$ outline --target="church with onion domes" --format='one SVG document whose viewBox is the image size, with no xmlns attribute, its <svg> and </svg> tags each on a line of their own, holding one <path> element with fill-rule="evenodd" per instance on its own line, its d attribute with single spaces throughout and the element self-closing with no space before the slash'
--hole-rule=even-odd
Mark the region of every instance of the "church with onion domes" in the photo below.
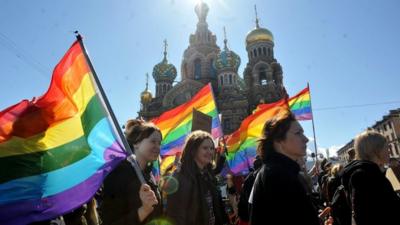
<svg viewBox="0 0 400 225">
<path fill-rule="evenodd" d="M 167 42 L 164 40 L 164 57 L 162 61 L 154 66 L 152 74 L 156 84 L 156 93 L 152 94 L 148 88 L 148 82 L 146 82 L 146 88 L 141 94 L 141 109 L 137 114 L 147 120 L 156 117 L 164 112 L 190 100 L 205 84 L 211 83 L 213 88 L 218 110 L 222 115 L 221 120 L 224 132 L 228 134 L 236 130 L 244 119 L 254 110 L 259 103 L 271 103 L 279 100 L 287 95 L 283 82 L 283 74 L 281 66 L 274 57 L 274 39 L 272 33 L 267 29 L 260 26 L 256 10 L 256 26 L 246 36 L 245 42 L 247 53 L 247 62 L 242 77 L 237 73 L 242 61 L 240 56 L 227 47 L 227 37 L 224 29 L 224 45 L 221 49 L 217 44 L 217 36 L 210 31 L 206 20 L 209 9 L 207 3 L 201 2 L 194 6 L 198 21 L 195 33 L 189 36 L 189 45 L 184 52 L 180 69 L 182 81 L 174 82 L 177 76 L 177 68 L 167 60 Z"/>
</svg>

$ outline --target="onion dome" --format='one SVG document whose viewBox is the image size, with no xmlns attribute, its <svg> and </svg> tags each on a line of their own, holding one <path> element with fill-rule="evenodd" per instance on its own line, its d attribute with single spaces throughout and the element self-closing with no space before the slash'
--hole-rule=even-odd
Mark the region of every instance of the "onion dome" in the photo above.
<svg viewBox="0 0 400 225">
<path fill-rule="evenodd" d="M 197 15 L 200 22 L 205 22 L 206 20 L 206 19 L 209 9 L 208 5 L 202 1 L 200 1 L 195 7 L 195 12 Z"/>
<path fill-rule="evenodd" d="M 218 70 L 229 70 L 227 69 L 233 70 L 237 72 L 241 62 L 240 57 L 234 52 L 229 49 L 228 50 L 227 43 L 225 28 L 224 29 L 224 37 L 225 35 L 224 44 L 224 49 L 217 55 L 214 66 Z"/>
<path fill-rule="evenodd" d="M 261 28 L 259 25 L 259 21 L 257 15 L 256 7 L 255 5 L 256 21 L 256 28 L 248 33 L 246 37 L 246 45 L 249 45 L 257 42 L 261 42 L 268 41 L 273 42 L 274 40 L 272 32 L 265 28 Z"/>
<path fill-rule="evenodd" d="M 177 74 L 177 72 L 176 67 L 172 64 L 168 63 L 167 56 L 167 43 L 165 39 L 164 41 L 164 57 L 162 61 L 161 62 L 154 66 L 152 75 L 156 82 L 162 80 L 172 81 L 176 78 Z"/>
<path fill-rule="evenodd" d="M 152 99 L 153 98 L 151 93 L 149 89 L 148 91 L 148 72 L 146 75 L 146 88 L 143 92 L 142 91 L 140 96 L 141 100 L 141 103 L 144 104 L 150 103 Z"/>
</svg>

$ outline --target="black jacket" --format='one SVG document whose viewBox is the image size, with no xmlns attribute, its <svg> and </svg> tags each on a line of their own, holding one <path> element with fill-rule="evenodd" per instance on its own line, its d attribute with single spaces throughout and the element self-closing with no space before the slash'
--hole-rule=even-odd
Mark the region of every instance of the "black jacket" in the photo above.
<svg viewBox="0 0 400 225">
<path fill-rule="evenodd" d="M 378 165 L 372 162 L 364 160 L 356 160 L 346 166 L 342 174 L 342 181 L 344 186 L 348 190 L 351 197 L 351 202 L 354 214 L 354 218 L 357 225 L 389 225 L 400 224 L 400 219 L 399 215 L 400 211 L 400 200 L 393 189 L 392 185 L 378 166 Z"/>
<path fill-rule="evenodd" d="M 178 182 L 178 187 L 177 191 L 168 195 L 167 200 L 167 209 L 166 213 L 168 218 L 171 219 L 174 225 L 203 225 L 208 224 L 209 216 L 209 208 L 206 203 L 205 194 L 207 190 L 210 191 L 213 201 L 213 210 L 215 217 L 215 225 L 221 225 L 227 223 L 227 216 L 225 212 L 220 192 L 215 184 L 214 178 L 208 173 L 201 174 L 198 170 L 194 176 L 195 177 L 189 177 L 191 176 L 182 173 L 182 171 L 178 171 L 173 175 Z"/>
<path fill-rule="evenodd" d="M 151 168 L 147 168 L 144 172 L 144 177 L 147 183 L 155 193 L 159 202 L 150 215 L 141 223 L 139 222 L 138 213 L 138 209 L 141 207 L 142 203 L 139 196 L 139 192 L 141 184 L 134 170 L 128 161 L 124 160 L 105 178 L 103 185 L 103 200 L 100 206 L 101 217 L 104 225 L 131 225 L 146 224 L 153 219 L 158 218 L 162 216 L 162 205 L 161 196 L 157 186 L 151 179 Z"/>
<path fill-rule="evenodd" d="M 291 225 L 295 224 L 314 225 L 319 225 L 319 221 L 317 213 L 311 201 L 311 197 L 307 194 L 306 189 L 301 181 L 299 176 L 300 167 L 295 161 L 279 153 L 271 153 L 266 159 L 263 166 L 259 172 L 253 187 L 252 205 L 250 215 L 250 224 L 255 225 L 265 224 L 272 225 Z"/>
</svg>

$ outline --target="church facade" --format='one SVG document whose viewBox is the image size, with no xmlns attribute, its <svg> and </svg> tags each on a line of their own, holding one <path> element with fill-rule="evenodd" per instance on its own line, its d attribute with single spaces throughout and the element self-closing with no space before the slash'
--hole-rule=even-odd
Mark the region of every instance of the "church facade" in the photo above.
<svg viewBox="0 0 400 225">
<path fill-rule="evenodd" d="M 238 69 L 241 63 L 241 57 L 227 47 L 226 33 L 222 50 L 217 44 L 217 36 L 210 31 L 206 20 L 209 9 L 207 3 L 201 2 L 195 6 L 198 21 L 195 33 L 189 36 L 189 45 L 184 52 L 180 70 L 182 80 L 174 84 L 177 74 L 177 68 L 168 62 L 166 45 L 165 41 L 164 57 L 162 61 L 154 66 L 152 75 L 156 84 L 156 90 L 155 97 L 149 90 L 146 82 L 146 88 L 141 94 L 141 109 L 137 114 L 147 120 L 156 117 L 168 110 L 188 101 L 206 84 L 211 82 L 213 89 L 218 110 L 222 115 L 221 120 L 223 128 L 225 134 L 229 134 L 238 128 L 243 119 L 247 117 L 256 107 L 260 103 L 271 103 L 279 100 L 287 95 L 283 82 L 283 74 L 281 66 L 274 57 L 274 41 L 272 33 L 267 29 L 259 26 L 259 22 L 256 13 L 256 27 L 248 33 L 245 40 L 248 60 L 243 73 L 243 79 L 238 73 Z"/>
</svg>

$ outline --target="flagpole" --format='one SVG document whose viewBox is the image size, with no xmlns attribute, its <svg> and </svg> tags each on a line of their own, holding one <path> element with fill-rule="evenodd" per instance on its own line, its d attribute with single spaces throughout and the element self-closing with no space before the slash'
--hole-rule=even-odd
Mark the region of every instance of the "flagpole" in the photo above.
<svg viewBox="0 0 400 225">
<path fill-rule="evenodd" d="M 318 160 L 317 145 L 315 131 L 314 120 L 314 116 L 312 108 L 311 92 L 309 84 L 307 81 L 307 88 L 309 89 L 310 97 L 310 106 L 312 118 L 312 125 L 314 141 L 315 155 L 316 162 L 318 162 Z M 317 171 L 318 173 L 318 169 L 317 167 Z"/>
<path fill-rule="evenodd" d="M 91 69 L 94 81 L 100 93 L 100 97 L 105 105 L 108 111 L 112 121 L 111 121 L 113 126 L 119 137 L 125 149 L 128 153 L 128 160 L 131 164 L 135 171 L 139 179 L 142 184 L 145 184 L 146 182 L 143 176 L 143 174 L 134 156 L 133 152 L 128 143 L 125 137 L 122 132 L 115 115 L 110 105 L 106 95 L 102 86 L 100 82 L 92 64 L 85 48 L 82 40 L 82 36 L 76 31 L 75 33 L 78 41 L 83 51 L 83 53 L 90 68 Z"/>
<path fill-rule="evenodd" d="M 218 118 L 220 125 L 222 136 L 223 143 L 224 145 L 224 149 L 223 153 L 225 157 L 225 159 L 227 159 L 228 153 L 227 147 L 226 144 L 225 136 L 224 134 L 222 121 L 220 117 L 219 116 L 218 114 Z M 212 86 L 211 87 L 211 91 L 217 112 L 219 112 L 217 102 L 215 97 L 214 92 L 211 81 L 208 85 Z M 231 169 L 229 168 L 229 164 L 226 160 L 225 163 L 231 172 Z"/>
</svg>

